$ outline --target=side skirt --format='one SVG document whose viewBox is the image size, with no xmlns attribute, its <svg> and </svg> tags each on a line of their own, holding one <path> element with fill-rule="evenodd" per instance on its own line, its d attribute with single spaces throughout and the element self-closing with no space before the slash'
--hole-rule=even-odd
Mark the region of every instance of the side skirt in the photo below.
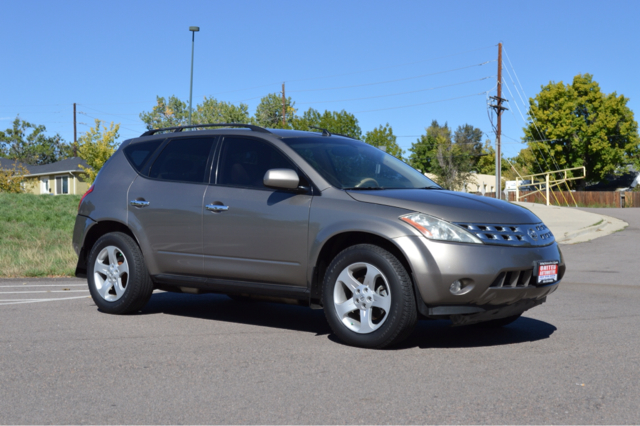
<svg viewBox="0 0 640 426">
<path fill-rule="evenodd" d="M 290 299 L 309 302 L 309 290 L 305 287 L 267 283 L 250 282 L 200 277 L 196 277 L 168 274 L 159 274 L 151 277 L 158 288 L 163 289 L 167 287 L 176 287 L 181 289 L 185 292 L 194 293 L 200 292 L 205 293 L 210 292 L 234 295 L 253 296 L 259 296 L 271 298 Z M 197 291 L 185 291 L 185 289 L 193 289 Z"/>
</svg>

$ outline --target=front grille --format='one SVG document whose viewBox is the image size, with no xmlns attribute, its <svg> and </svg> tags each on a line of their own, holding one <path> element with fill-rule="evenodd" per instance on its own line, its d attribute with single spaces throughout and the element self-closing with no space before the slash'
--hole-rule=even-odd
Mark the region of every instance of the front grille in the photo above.
<svg viewBox="0 0 640 426">
<path fill-rule="evenodd" d="M 533 276 L 533 268 L 524 270 L 501 272 L 491 285 L 490 288 L 522 288 L 536 285 L 536 277 Z"/>
<path fill-rule="evenodd" d="M 475 235 L 485 244 L 509 246 L 544 246 L 552 244 L 555 240 L 553 235 L 546 225 L 542 223 L 535 224 L 513 225 L 465 223 L 454 223 Z"/>
</svg>

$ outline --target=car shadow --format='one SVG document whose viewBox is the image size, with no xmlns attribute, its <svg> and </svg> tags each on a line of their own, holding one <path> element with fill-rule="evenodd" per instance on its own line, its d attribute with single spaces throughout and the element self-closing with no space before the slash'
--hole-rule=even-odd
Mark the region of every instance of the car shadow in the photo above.
<svg viewBox="0 0 640 426">
<path fill-rule="evenodd" d="M 238 302 L 224 295 L 214 294 L 192 295 L 166 292 L 154 294 L 141 312 L 142 315 L 163 314 L 252 325 L 312 333 L 319 335 L 326 335 L 332 332 L 325 319 L 323 310 L 315 310 L 302 306 L 256 301 Z"/>
<path fill-rule="evenodd" d="M 522 317 L 508 325 L 497 328 L 482 328 L 478 325 L 453 327 L 449 320 L 439 320 L 435 321 L 429 320 L 419 321 L 411 335 L 406 340 L 395 347 L 395 349 L 405 349 L 418 347 L 423 349 L 434 348 L 465 348 L 497 346 L 537 341 L 549 338 L 558 328 L 546 322 L 526 317 Z"/>
<path fill-rule="evenodd" d="M 163 292 L 154 294 L 140 314 L 145 315 L 162 314 L 236 323 L 311 333 L 317 336 L 326 336 L 332 341 L 343 344 L 333 333 L 326 321 L 323 310 L 314 310 L 301 306 L 256 301 L 238 302 L 224 295 L 213 294 L 195 295 Z M 488 329 L 475 326 L 452 327 L 449 320 L 423 320 L 418 322 L 415 329 L 409 337 L 398 345 L 389 348 L 386 350 L 399 350 L 415 348 L 465 348 L 497 346 L 537 341 L 549 338 L 558 328 L 546 322 L 526 317 L 522 317 L 512 323 L 500 328 Z"/>
</svg>

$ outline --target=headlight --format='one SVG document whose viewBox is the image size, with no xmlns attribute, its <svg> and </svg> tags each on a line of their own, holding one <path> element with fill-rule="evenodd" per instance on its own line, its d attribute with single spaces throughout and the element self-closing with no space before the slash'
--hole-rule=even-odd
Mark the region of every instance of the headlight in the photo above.
<svg viewBox="0 0 640 426">
<path fill-rule="evenodd" d="M 419 231 L 426 237 L 433 240 L 451 241 L 456 242 L 482 244 L 481 240 L 474 235 L 461 228 L 423 213 L 410 213 L 399 217 L 399 219 L 404 221 L 412 226 Z"/>
</svg>

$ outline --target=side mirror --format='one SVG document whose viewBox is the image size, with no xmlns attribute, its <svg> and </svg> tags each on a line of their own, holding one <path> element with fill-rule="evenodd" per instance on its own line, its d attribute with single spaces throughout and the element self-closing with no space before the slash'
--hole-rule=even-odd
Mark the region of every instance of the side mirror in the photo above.
<svg viewBox="0 0 640 426">
<path fill-rule="evenodd" d="M 278 189 L 286 189 L 293 190 L 298 188 L 299 184 L 299 179 L 298 175 L 294 170 L 290 169 L 269 169 L 265 174 L 263 180 L 263 184 L 267 187 Z"/>
</svg>

